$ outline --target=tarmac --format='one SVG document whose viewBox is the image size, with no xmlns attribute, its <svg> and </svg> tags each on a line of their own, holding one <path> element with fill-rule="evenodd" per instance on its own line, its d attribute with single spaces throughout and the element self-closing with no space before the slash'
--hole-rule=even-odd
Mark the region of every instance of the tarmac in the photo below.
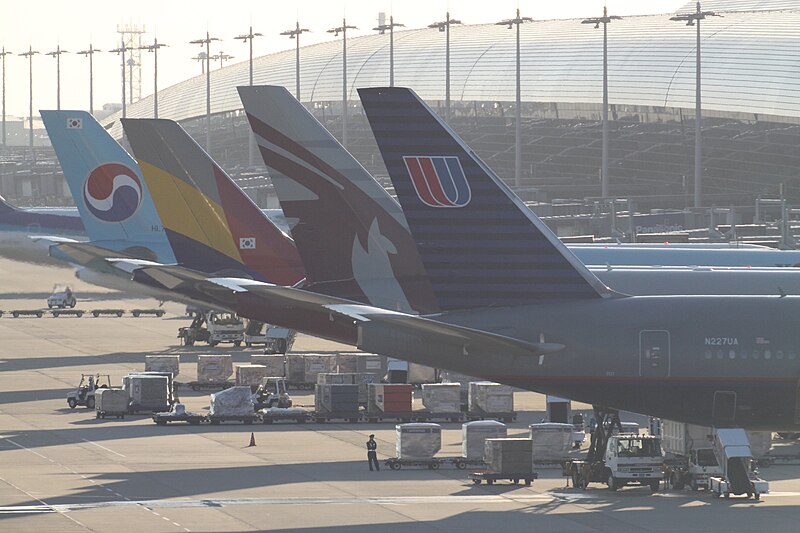
<svg viewBox="0 0 800 533">
<path fill-rule="evenodd" d="M 178 346 L 177 327 L 189 324 L 182 305 L 165 303 L 166 317 L 90 317 L 0 318 L 0 531 L 109 531 L 347 531 L 623 531 L 796 531 L 800 498 L 800 466 L 774 466 L 760 469 L 762 477 L 770 481 L 770 493 L 758 501 L 739 498 L 715 499 L 703 491 L 663 491 L 651 495 L 649 488 L 627 487 L 614 493 L 598 483 L 585 490 L 568 488 L 559 468 L 539 468 L 539 478 L 529 487 L 500 482 L 492 486 L 472 484 L 462 470 L 444 466 L 438 470 L 412 469 L 369 471 L 364 450 L 368 434 L 375 433 L 380 460 L 395 456 L 395 424 L 351 423 L 193 426 L 183 425 L 156 426 L 146 415 L 100 420 L 87 408 L 68 409 L 65 395 L 78 384 L 81 372 L 108 374 L 116 387 L 126 372 L 143 369 L 146 354 L 181 354 L 180 382 L 193 380 L 197 353 L 232 353 L 235 362 L 245 363 L 260 350 Z M 134 299 L 77 281 L 70 270 L 0 260 L 0 310 L 46 308 L 45 299 L 54 283 L 71 283 L 81 309 L 156 307 L 157 301 Z M 545 397 L 528 391 L 514 394 L 519 420 L 509 425 L 509 436 L 526 436 L 528 424 L 542 420 Z M 461 455 L 461 424 L 443 423 L 441 456 Z M 352 348 L 300 335 L 294 350 L 318 352 Z M 189 410 L 203 412 L 209 404 L 207 392 L 180 392 Z M 295 403 L 314 404 L 309 392 L 296 392 Z M 257 446 L 248 446 L 252 432 Z"/>
</svg>

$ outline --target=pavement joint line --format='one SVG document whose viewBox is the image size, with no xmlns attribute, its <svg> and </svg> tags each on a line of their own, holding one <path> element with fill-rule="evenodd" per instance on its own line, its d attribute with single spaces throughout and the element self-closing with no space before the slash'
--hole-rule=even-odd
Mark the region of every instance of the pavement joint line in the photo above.
<svg viewBox="0 0 800 533">
<path fill-rule="evenodd" d="M 116 455 L 124 458 L 126 456 L 108 448 L 97 443 L 84 438 L 82 438 L 82 440 L 88 443 L 107 451 Z"/>
<path fill-rule="evenodd" d="M 38 501 L 42 505 L 29 507 L 38 507 L 42 510 L 37 511 L 41 513 L 48 512 L 52 512 L 63 516 L 77 525 L 88 531 L 95 531 L 66 513 L 69 511 L 61 511 L 48 504 L 43 500 L 35 496 L 22 488 L 17 486 L 4 478 L 0 477 L 0 481 L 4 483 L 34 500 Z M 18 512 L 13 512 L 7 514 L 21 514 Z M 1 510 L 0 514 L 3 514 Z M 7 509 L 5 508 L 0 508 L 1 509 Z"/>
</svg>

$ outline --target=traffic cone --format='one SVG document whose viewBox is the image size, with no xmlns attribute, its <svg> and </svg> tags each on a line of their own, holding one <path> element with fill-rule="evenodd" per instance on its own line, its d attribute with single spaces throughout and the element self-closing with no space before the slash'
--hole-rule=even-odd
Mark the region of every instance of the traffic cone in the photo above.
<svg viewBox="0 0 800 533">
<path fill-rule="evenodd" d="M 256 446 L 256 444 L 254 434 L 252 431 L 251 434 L 250 441 L 248 447 L 252 447 Z"/>
</svg>

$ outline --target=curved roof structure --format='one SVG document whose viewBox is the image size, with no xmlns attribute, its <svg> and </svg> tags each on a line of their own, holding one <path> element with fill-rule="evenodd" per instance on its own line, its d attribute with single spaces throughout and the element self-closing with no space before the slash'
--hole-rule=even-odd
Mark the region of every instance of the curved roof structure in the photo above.
<svg viewBox="0 0 800 533">
<path fill-rule="evenodd" d="M 800 8 L 781 11 L 732 12 L 702 21 L 703 109 L 712 112 L 776 117 L 780 121 L 800 122 Z M 693 109 L 695 85 L 695 29 L 660 15 L 624 18 L 609 25 L 609 88 L 611 104 Z M 573 19 L 529 23 L 521 27 L 522 99 L 526 102 L 601 103 L 602 32 Z M 515 98 L 515 32 L 494 24 L 455 26 L 451 27 L 451 100 L 469 102 L 513 102 Z M 445 100 L 445 36 L 435 29 L 422 28 L 395 32 L 395 84 L 411 87 L 428 101 Z M 342 39 L 301 48 L 301 100 L 307 103 L 342 101 Z M 347 39 L 349 98 L 358 106 L 356 88 L 388 84 L 389 35 L 372 35 Z M 205 75 L 201 75 L 159 91 L 159 115 L 178 120 L 205 115 Z M 248 83 L 248 62 L 241 62 L 211 72 L 211 112 L 218 113 L 242 109 L 234 87 Z M 294 49 L 255 58 L 253 83 L 282 85 L 295 90 L 295 60 Z M 152 114 L 152 96 L 128 106 L 129 117 L 146 117 Z M 720 0 L 718 4 L 745 7 L 759 2 L 739 2 Z M 782 1 L 779 6 L 793 7 L 797 2 Z M 119 117 L 117 113 L 103 121 L 108 124 Z M 119 136 L 118 123 L 111 132 Z"/>
</svg>

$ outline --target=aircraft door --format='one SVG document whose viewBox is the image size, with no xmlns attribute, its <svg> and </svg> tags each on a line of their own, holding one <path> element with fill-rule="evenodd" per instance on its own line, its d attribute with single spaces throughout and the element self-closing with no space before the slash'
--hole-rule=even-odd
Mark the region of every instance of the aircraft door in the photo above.
<svg viewBox="0 0 800 533">
<path fill-rule="evenodd" d="M 643 377 L 668 377 L 670 374 L 670 336 L 668 331 L 664 330 L 641 330 L 639 336 L 640 351 L 639 366 L 639 375 Z"/>
<path fill-rule="evenodd" d="M 736 412 L 737 396 L 736 392 L 732 391 L 715 391 L 713 399 L 712 418 L 715 425 L 723 425 L 728 424 L 734 421 Z"/>
<path fill-rule="evenodd" d="M 800 381 L 799 379 L 796 390 L 795 405 L 795 412 L 794 421 L 796 425 L 800 425 Z"/>
</svg>

